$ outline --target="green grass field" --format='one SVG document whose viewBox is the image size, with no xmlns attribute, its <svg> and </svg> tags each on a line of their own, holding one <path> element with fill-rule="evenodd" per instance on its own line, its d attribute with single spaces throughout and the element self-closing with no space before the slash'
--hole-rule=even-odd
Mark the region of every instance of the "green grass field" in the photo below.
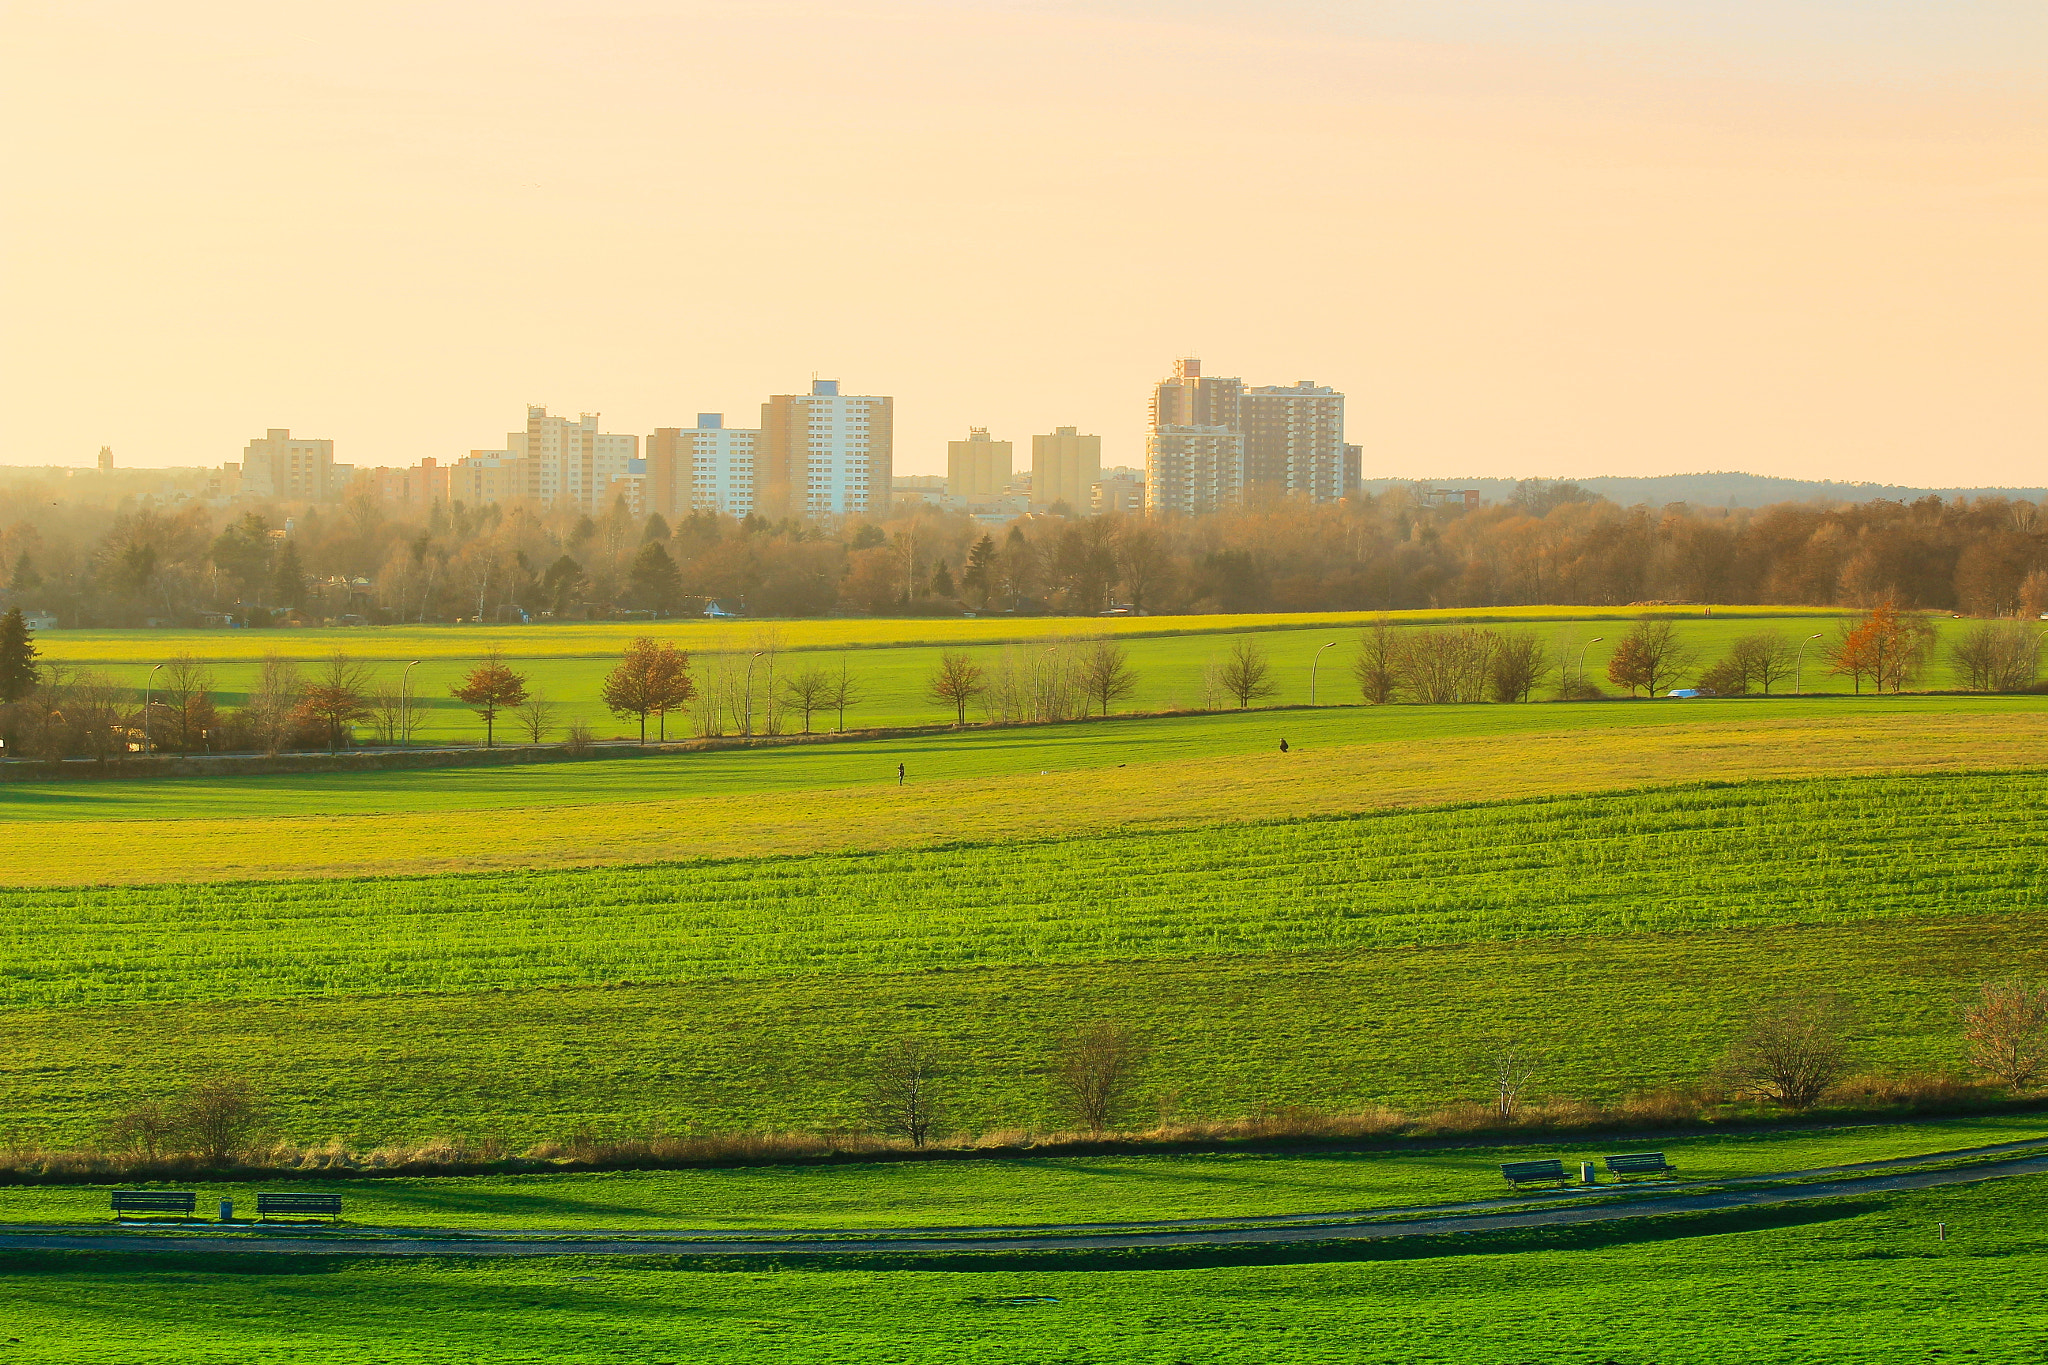
<svg viewBox="0 0 2048 1365">
<path fill-rule="evenodd" d="M 295 1143 L 535 1142 L 770 1129 L 858 1130 L 875 1052 L 906 1036 L 943 1046 L 949 1130 L 974 1135 L 1064 1127 L 1045 1073 L 1056 1042 L 1080 1022 L 1125 1021 L 1150 1044 L 1129 1124 L 1440 1105 L 1484 1098 L 1483 1044 L 1505 1034 L 1547 1054 L 1530 1099 L 1604 1101 L 1701 1078 L 1757 1002 L 1793 989 L 1838 991 L 1852 1009 L 1854 1065 L 1875 1074 L 1963 1069 L 1960 1010 L 1986 978 L 2047 977 L 2048 698 L 1955 696 L 1290 710 L 1130 719 L 511 768 L 0 786 L 0 1145 L 96 1144 L 125 1109 L 220 1072 L 247 1077 L 267 1100 L 269 1136 Z M 0 1255 L 1 1353 L 20 1360 L 1243 1361 L 1703 1362 L 2041 1358 L 2040 1227 L 2048 1180 L 1600 1228 L 1448 1238 L 1398 1247 L 998 1258 L 716 1269 L 676 1260 L 377 1263 Z M 489 1227 L 911 1225 L 1294 1212 L 1492 1193 L 1498 1148 L 1395 1154 L 1133 1157 L 349 1182 L 356 1221 Z M 237 633 L 224 678 L 276 643 L 310 658 L 337 641 L 389 661 L 419 657 L 421 686 L 441 687 L 482 640 L 503 633 L 548 688 L 584 696 L 633 627 Z M 1272 648 L 1285 701 L 1306 701 L 1308 659 L 1326 639 L 1321 701 L 1346 697 L 1355 620 L 1116 620 L 1146 681 L 1134 707 L 1189 703 L 1204 662 L 1249 628 Z M 934 720 L 921 680 L 941 643 L 999 652 L 1094 622 L 787 622 L 786 647 L 848 651 L 876 698 L 857 721 Z M 2036 1117 L 1659 1141 L 1700 1177 L 1894 1156 L 2048 1133 Z M 103 1188 L 0 1188 L 0 1223 L 76 1218 L 104 1206 Z M 141 674 L 169 633 L 49 634 L 44 644 Z M 1546 637 L 1615 635 L 1628 612 L 1521 614 Z M 662 626 L 700 648 L 750 648 L 749 627 Z M 1760 622 L 1685 620 L 1706 653 Z M 1057 1305 L 991 1307 L 1013 1294 L 1054 1294 Z"/>
<path fill-rule="evenodd" d="M 294 1139 L 552 1138 L 587 1123 L 604 1132 L 857 1124 L 862 1071 L 874 1047 L 903 1032 L 939 1037 L 958 1052 L 956 1121 L 972 1131 L 1050 1122 L 1041 1070 L 1052 1039 L 1079 1020 L 1126 1018 L 1158 1043 L 1148 1094 L 1193 1117 L 1239 1117 L 1276 1105 L 1434 1104 L 1476 1094 L 1469 1054 L 1489 1033 L 1515 1031 L 1558 1054 L 1544 1081 L 1554 1095 L 1603 1099 L 1702 1074 L 1751 1003 L 1794 985 L 1843 988 L 1864 1012 L 1859 1049 L 1872 1067 L 1954 1066 L 1959 1005 L 1981 978 L 2041 971 L 2042 778 L 2029 774 L 1825 780 L 1586 797 L 1312 821 L 929 850 L 587 871 L 11 892 L 4 1013 L 20 1044 L 0 1099 L 48 1140 L 87 1140 L 141 1092 L 227 1067 L 259 1077 Z"/>
<path fill-rule="evenodd" d="M 1207 717 L 1150 718 L 515 769 L 267 778 L 9 785 L 1 808 L 0 867 L 14 886 L 323 876 L 632 863 L 983 843 L 1438 805 L 1524 794 L 1569 794 L 1687 782 L 2048 764 L 2048 700 L 2033 696 L 1827 699 L 1521 706 L 1349 708 Z M 70 820 L 62 838 L 50 838 L 47 819 Z M 501 817 L 480 823 L 464 815 L 481 806 Z M 913 780 L 896 786 L 899 761 Z"/>
<path fill-rule="evenodd" d="M 1349 668 L 1366 614 L 1330 617 L 1268 616 L 878 620 L 747 623 L 676 622 L 505 628 L 324 629 L 274 632 L 51 631 L 38 638 L 51 661 L 102 668 L 140 695 L 151 667 L 183 649 L 217 663 L 218 701 L 241 705 L 262 654 L 271 649 L 311 665 L 338 648 L 378 662 L 381 673 L 394 682 L 408 659 L 421 661 L 411 680 L 427 709 L 420 742 L 467 742 L 483 738 L 483 724 L 448 693 L 488 645 L 499 644 L 530 683 L 561 704 L 560 724 L 581 720 L 603 735 L 633 735 L 638 730 L 602 709 L 599 682 L 631 638 L 645 633 L 672 640 L 699 656 L 699 673 L 714 655 L 740 665 L 772 635 L 778 642 L 780 670 L 822 664 L 837 670 L 840 650 L 867 699 L 847 714 L 849 727 L 916 725 L 950 718 L 949 710 L 926 696 L 927 682 L 942 648 L 962 648 L 993 669 L 1006 653 L 1021 656 L 1059 639 L 1111 633 L 1126 642 L 1139 685 L 1120 710 L 1164 710 L 1204 706 L 1203 671 L 1244 635 L 1254 636 L 1273 660 L 1276 705 L 1306 704 L 1313 689 L 1323 703 L 1357 699 Z M 1588 677 L 1601 682 L 1608 654 L 1638 609 L 1550 608 L 1393 614 L 1403 624 L 1479 621 L 1526 630 L 1584 663 Z M 1705 619 L 1697 608 L 1670 612 L 1704 668 L 1741 635 L 1772 628 L 1796 638 L 1831 630 L 1840 613 L 1804 609 L 1733 607 Z M 1826 677 L 1817 644 L 1808 651 L 1807 690 L 1827 690 L 1841 684 Z M 1945 654 L 1938 652 L 1923 685 L 1937 689 L 1954 683 Z M 757 705 L 765 709 L 770 665 L 755 665 Z M 1942 619 L 1935 622 L 1944 635 L 1970 623 Z M 689 732 L 688 718 L 677 718 L 671 734 Z M 1310 667 L 1323 645 L 1333 641 L 1319 668 Z"/>
<path fill-rule="evenodd" d="M 871 1361 L 1059 1365 L 1313 1365 L 1542 1362 L 1588 1365 L 1883 1365 L 1954 1357 L 2000 1363 L 2038 1360 L 2048 1317 L 2039 1288 L 2048 1177 L 1926 1192 L 1565 1229 L 1483 1233 L 1357 1248 L 1289 1247 L 1272 1254 L 1142 1259 L 1141 1254 L 956 1256 L 929 1270 L 885 1263 L 714 1267 L 667 1258 L 383 1262 L 341 1259 L 279 1264 L 240 1259 L 13 1255 L 7 1263 L 9 1357 L 30 1362 L 474 1361 L 790 1362 L 794 1365 L 866 1365 Z M 1006 1306 L 1022 1295 L 1055 1301 Z"/>
<path fill-rule="evenodd" d="M 459 1228 L 502 1232 L 681 1229 L 801 1230 L 1022 1226 L 1091 1222 L 1329 1213 L 1488 1199 L 1506 1195 L 1498 1163 L 1539 1157 L 1594 1162 L 1616 1148 L 1612 1139 L 1375 1152 L 1261 1153 L 973 1160 L 689 1170 L 290 1182 L 291 1191 L 341 1194 L 349 1223 L 361 1227 Z M 2048 1118 L 2034 1114 L 1788 1131 L 1766 1130 L 1660 1138 L 1657 1145 L 1687 1180 L 1714 1181 L 1940 1153 L 2048 1137 Z M 0 1224 L 105 1223 L 109 1186 L 43 1185 L 0 1189 Z M 208 1212 L 224 1197 L 252 1209 L 256 1192 L 278 1183 L 179 1181 Z"/>
<path fill-rule="evenodd" d="M 1840 780 L 1559 799 L 1462 809 L 894 853 L 427 878 L 0 892 L 0 1005 L 45 1005 L 490 989 L 1343 951 L 1429 944 L 2002 913 L 2038 902 L 2048 881 L 2043 862 L 2020 852 L 2048 847 L 2048 778 L 2026 775 Z M 138 958 L 118 946 L 141 939 L 154 951 Z"/>
</svg>

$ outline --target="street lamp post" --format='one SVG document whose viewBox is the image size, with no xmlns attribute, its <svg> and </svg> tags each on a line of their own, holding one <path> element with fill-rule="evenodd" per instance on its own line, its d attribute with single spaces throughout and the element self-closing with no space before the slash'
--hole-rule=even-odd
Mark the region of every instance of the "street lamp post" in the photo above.
<svg viewBox="0 0 2048 1365">
<path fill-rule="evenodd" d="M 1311 691 L 1310 704 L 1312 708 L 1316 705 L 1317 687 L 1317 670 L 1319 666 L 1321 653 L 1336 645 L 1337 641 L 1331 641 L 1318 649 L 1312 659 L 1311 678 Z"/>
<path fill-rule="evenodd" d="M 743 731 L 744 737 L 751 737 L 753 716 L 752 709 L 751 678 L 755 660 L 762 658 L 762 652 L 756 652 L 750 656 L 747 670 L 745 686 L 745 722 Z"/>
<path fill-rule="evenodd" d="M 1605 637 L 1594 637 L 1583 644 L 1575 673 L 1575 679 L 1579 684 L 1583 685 L 1583 671 L 1586 654 L 1592 643 L 1602 642 Z"/>
<path fill-rule="evenodd" d="M 145 732 L 144 753 L 147 757 L 153 750 L 151 734 L 151 718 L 153 683 L 154 673 L 165 665 L 159 664 L 153 666 L 146 678 L 145 689 L 144 726 Z"/>
<path fill-rule="evenodd" d="M 1803 695 L 1803 653 L 1811 642 L 1822 638 L 1822 633 L 1817 633 L 1806 638 L 1801 644 L 1795 659 L 1795 695 Z"/>
<path fill-rule="evenodd" d="M 414 723 L 412 712 L 412 697 L 409 680 L 411 670 L 419 664 L 419 659 L 408 663 L 402 673 L 402 677 L 399 701 L 399 723 L 402 733 L 402 742 L 409 748 Z M 393 739 L 400 739 L 399 735 L 394 735 Z"/>
</svg>

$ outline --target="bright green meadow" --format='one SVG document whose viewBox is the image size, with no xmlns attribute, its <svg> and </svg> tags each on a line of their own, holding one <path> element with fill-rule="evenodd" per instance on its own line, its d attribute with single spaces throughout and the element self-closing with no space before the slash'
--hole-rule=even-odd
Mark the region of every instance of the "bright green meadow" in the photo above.
<svg viewBox="0 0 2048 1365">
<path fill-rule="evenodd" d="M 287 1136 L 366 1143 L 448 1135 L 521 1141 L 570 1133 L 858 1124 L 863 1073 L 874 1047 L 906 1032 L 935 1037 L 957 1052 L 955 1122 L 972 1131 L 1048 1122 L 1043 1059 L 1060 1033 L 1089 1018 L 1127 1019 L 1155 1042 L 1147 1106 L 1192 1117 L 1238 1117 L 1285 1105 L 1431 1104 L 1477 1095 L 1471 1052 L 1488 1035 L 1510 1031 L 1555 1051 L 1548 1093 L 1598 1099 L 1701 1075 L 1754 1001 L 1795 986 L 1840 988 L 1860 1009 L 1859 1052 L 1871 1067 L 1955 1066 L 1959 1007 L 1981 978 L 2041 971 L 2043 778 L 2024 773 L 1822 780 L 1673 789 L 1267 824 L 899 852 L 434 877 L 25 890 L 7 893 L 0 999 L 20 1047 L 0 1094 L 20 1136 L 88 1140 L 128 1103 L 187 1077 L 226 1069 L 252 1074 L 274 1098 Z"/>
<path fill-rule="evenodd" d="M 1363 708 L 1348 670 L 1364 616 L 858 621 L 240 632 L 47 632 L 49 657 L 106 667 L 134 686 L 177 648 L 214 658 L 230 705 L 266 648 L 311 662 L 341 646 L 438 698 L 423 739 L 468 740 L 481 728 L 445 689 L 494 640 L 575 718 L 623 732 L 595 703 L 599 677 L 634 634 L 677 639 L 709 675 L 780 636 L 777 669 L 845 663 L 869 692 L 853 727 L 939 722 L 923 688 L 939 648 L 969 648 L 990 665 L 1097 630 L 1122 637 L 1142 680 L 1130 710 L 1201 706 L 1203 668 L 1246 635 L 1271 650 L 1281 704 L 1304 705 L 1319 648 L 1318 708 L 1115 719 L 513 767 L 0 785 L 0 1148 L 104 1145 L 123 1112 L 209 1076 L 244 1077 L 264 1099 L 266 1138 L 364 1151 L 444 1140 L 505 1146 L 747 1131 L 866 1132 L 876 1054 L 905 1038 L 937 1046 L 946 1135 L 1011 1141 L 1070 1126 L 1047 1076 L 1061 1039 L 1097 1019 L 1128 1024 L 1147 1045 L 1125 1126 L 1267 1117 L 1303 1132 L 1317 1111 L 1426 1110 L 1488 1098 L 1485 1048 L 1504 1037 L 1545 1056 L 1527 1100 L 1606 1102 L 1703 1079 L 1758 1003 L 1793 991 L 1837 994 L 1859 1073 L 1966 1075 L 1961 1013 L 1986 979 L 2048 979 L 2048 698 L 1945 696 Z M 0 1252 L 0 1359 L 41 1362 L 923 1362 L 1058 1365 L 1691 1365 L 2048 1360 L 2048 1176 L 1903 1194 L 1404 1242 L 728 1261 L 660 1257 L 494 1259 Z M 494 1229 L 918 1227 L 1328 1212 L 1496 1195 L 1500 1159 L 1663 1147 L 1688 1177 L 1716 1180 L 2048 1136 L 2038 1112 L 1992 1116 L 1525 1144 L 896 1162 L 302 1181 L 343 1192 L 357 1225 Z M 1634 609 L 1402 614 L 1399 620 L 1516 622 L 1599 669 Z M 1705 662 L 1755 628 L 1830 633 L 1839 614 L 1745 609 L 1677 617 Z M 0 1187 L 0 1225 L 103 1218 L 104 1186 Z M 256 1186 L 194 1180 L 206 1203 Z"/>
<path fill-rule="evenodd" d="M 1390 1243 L 1183 1252 L 954 1256 L 913 1268 L 901 1258 L 715 1264 L 662 1257 L 495 1260 L 14 1255 L 7 1264 L 9 1358 L 29 1362 L 539 1362 L 786 1362 L 790 1365 L 958 1365 L 1407 1365 L 1411 1362 L 1556 1362 L 1562 1365 L 1881 1365 L 1924 1360 L 2038 1361 L 2048 1326 L 2038 1267 L 2048 1248 L 2048 1176 L 1915 1193 L 1577 1227 L 1469 1234 Z"/>
</svg>

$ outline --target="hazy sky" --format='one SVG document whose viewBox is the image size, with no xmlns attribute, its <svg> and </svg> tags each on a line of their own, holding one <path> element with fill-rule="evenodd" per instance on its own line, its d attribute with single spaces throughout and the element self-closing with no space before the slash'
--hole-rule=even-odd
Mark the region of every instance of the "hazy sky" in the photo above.
<svg viewBox="0 0 2048 1365">
<path fill-rule="evenodd" d="M 751 426 L 767 393 L 803 391 L 813 372 L 898 399 L 898 471 L 941 470 L 945 440 L 976 424 L 1018 441 L 1068 423 L 1104 435 L 1106 462 L 1140 464 L 1147 387 L 1181 353 L 1253 382 L 1339 385 L 1368 475 L 1638 474 L 1713 469 L 1931 485 L 2048 481 L 2048 9 L 2035 0 L 1097 0 L 675 3 L 662 0 L 358 0 L 351 4 L 0 0 L 4 274 L 0 272 L 0 462 L 85 464 L 106 443 L 124 465 L 217 464 L 271 425 L 337 440 L 337 458 L 374 466 L 498 445 L 531 401 L 640 434 L 714 410 Z"/>
</svg>

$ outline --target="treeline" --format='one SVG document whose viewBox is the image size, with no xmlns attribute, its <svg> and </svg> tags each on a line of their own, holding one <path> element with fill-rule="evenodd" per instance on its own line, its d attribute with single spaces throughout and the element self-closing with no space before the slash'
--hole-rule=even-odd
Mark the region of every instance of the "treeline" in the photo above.
<svg viewBox="0 0 2048 1365">
<path fill-rule="evenodd" d="M 1279 505 L 1196 518 L 1032 517 L 993 531 L 963 515 L 903 502 L 891 519 L 842 525 L 697 513 L 676 522 L 632 516 L 622 502 L 601 516 L 518 505 L 399 507 L 360 498 L 337 506 L 158 504 L 131 497 L 106 506 L 49 503 L 50 483 L 0 485 L 0 590 L 7 603 L 54 614 L 64 626 L 193 625 L 227 616 L 250 626 L 357 617 L 373 623 L 584 619 L 702 612 L 710 601 L 760 617 L 989 611 L 1092 614 L 1118 606 L 1159 613 L 1361 610 L 1692 602 L 1940 609 L 1987 617 L 2037 616 L 2048 609 L 2048 521 L 2034 503 L 1990 498 L 1840 505 L 1784 504 L 1758 509 L 1620 507 L 1569 484 L 1526 482 L 1509 502 L 1476 508 L 1431 505 L 1404 488 L 1325 505 Z"/>
<path fill-rule="evenodd" d="M 1867 1024 L 1832 993 L 1796 993 L 1761 1001 L 1743 1018 L 1719 1059 L 1696 1078 L 1602 1107 L 1555 1095 L 1547 1084 L 1558 1055 L 1525 1035 L 1499 1035 L 1444 1055 L 1446 1087 L 1466 1098 L 1427 1114 L 1409 1114 L 1386 1106 L 1343 1112 L 1293 1104 L 1234 1121 L 1183 1115 L 1178 1090 L 1157 1064 L 1158 1042 L 1126 1024 L 1097 1019 L 1049 1039 L 1034 1072 L 1042 1091 L 1045 1128 L 980 1131 L 957 1120 L 981 1082 L 970 1060 L 936 1033 L 875 1039 L 858 1066 L 852 1111 L 820 1115 L 809 1131 L 604 1136 L 591 1125 L 516 1152 L 497 1142 L 441 1142 L 357 1152 L 337 1144 L 303 1147 L 276 1137 L 274 1113 L 256 1081 L 233 1071 L 206 1077 L 173 1094 L 137 1100 L 109 1125 L 102 1144 L 77 1151 L 0 1151 L 0 1167 L 18 1178 L 138 1177 L 240 1169 L 422 1172 L 564 1164 L 618 1168 L 879 1156 L 939 1149 L 1106 1149 L 1250 1140 L 1426 1137 L 1711 1124 L 1805 1113 L 1939 1112 L 2027 1100 L 2048 1081 L 2048 986 L 2011 979 L 1985 983 L 1957 1022 L 1968 1074 L 1881 1075 L 1862 1071 L 1857 1043 Z"/>
<path fill-rule="evenodd" d="M 1589 701 L 1616 694 L 1657 697 L 1687 684 L 1702 694 L 1729 697 L 1840 689 L 1896 694 L 1918 684 L 1936 658 L 1936 635 L 1926 619 L 1885 602 L 1811 635 L 1767 627 L 1736 638 L 1721 657 L 1708 659 L 1664 616 L 1645 616 L 1622 629 L 1603 671 L 1612 693 L 1586 674 L 1587 641 L 1557 645 L 1523 628 L 1481 626 L 1396 626 L 1384 616 L 1362 632 L 1350 662 L 1351 694 L 1334 675 L 1326 697 L 1376 705 Z M 213 664 L 184 651 L 165 658 L 142 697 L 95 671 L 43 663 L 19 608 L 0 614 L 0 736 L 8 756 L 111 759 L 129 753 L 264 753 L 414 744 L 426 712 L 405 665 L 376 665 L 339 650 L 308 668 L 273 651 L 263 658 L 240 708 L 218 706 Z M 873 697 L 843 650 L 825 662 L 818 651 L 786 652 L 777 629 L 767 625 L 743 652 L 692 657 L 671 641 L 637 638 L 598 684 L 597 698 L 611 715 L 636 726 L 639 742 L 669 739 L 669 727 L 704 738 L 845 731 L 849 715 Z M 986 651 L 944 650 L 925 681 L 924 699 L 954 724 L 1007 725 L 1108 717 L 1137 691 L 1140 677 L 1124 641 L 1101 635 Z M 589 725 L 562 719 L 570 698 L 549 695 L 492 647 L 449 693 L 479 719 L 487 748 L 505 727 L 526 744 L 560 742 L 581 753 L 597 740 Z M 2038 687 L 2045 632 L 2029 622 L 1974 622 L 1949 642 L 1947 663 L 1964 691 L 2017 692 Z M 1196 694 L 1200 710 L 1249 709 L 1279 692 L 1269 651 L 1257 635 L 1239 635 L 1203 667 Z"/>
</svg>

